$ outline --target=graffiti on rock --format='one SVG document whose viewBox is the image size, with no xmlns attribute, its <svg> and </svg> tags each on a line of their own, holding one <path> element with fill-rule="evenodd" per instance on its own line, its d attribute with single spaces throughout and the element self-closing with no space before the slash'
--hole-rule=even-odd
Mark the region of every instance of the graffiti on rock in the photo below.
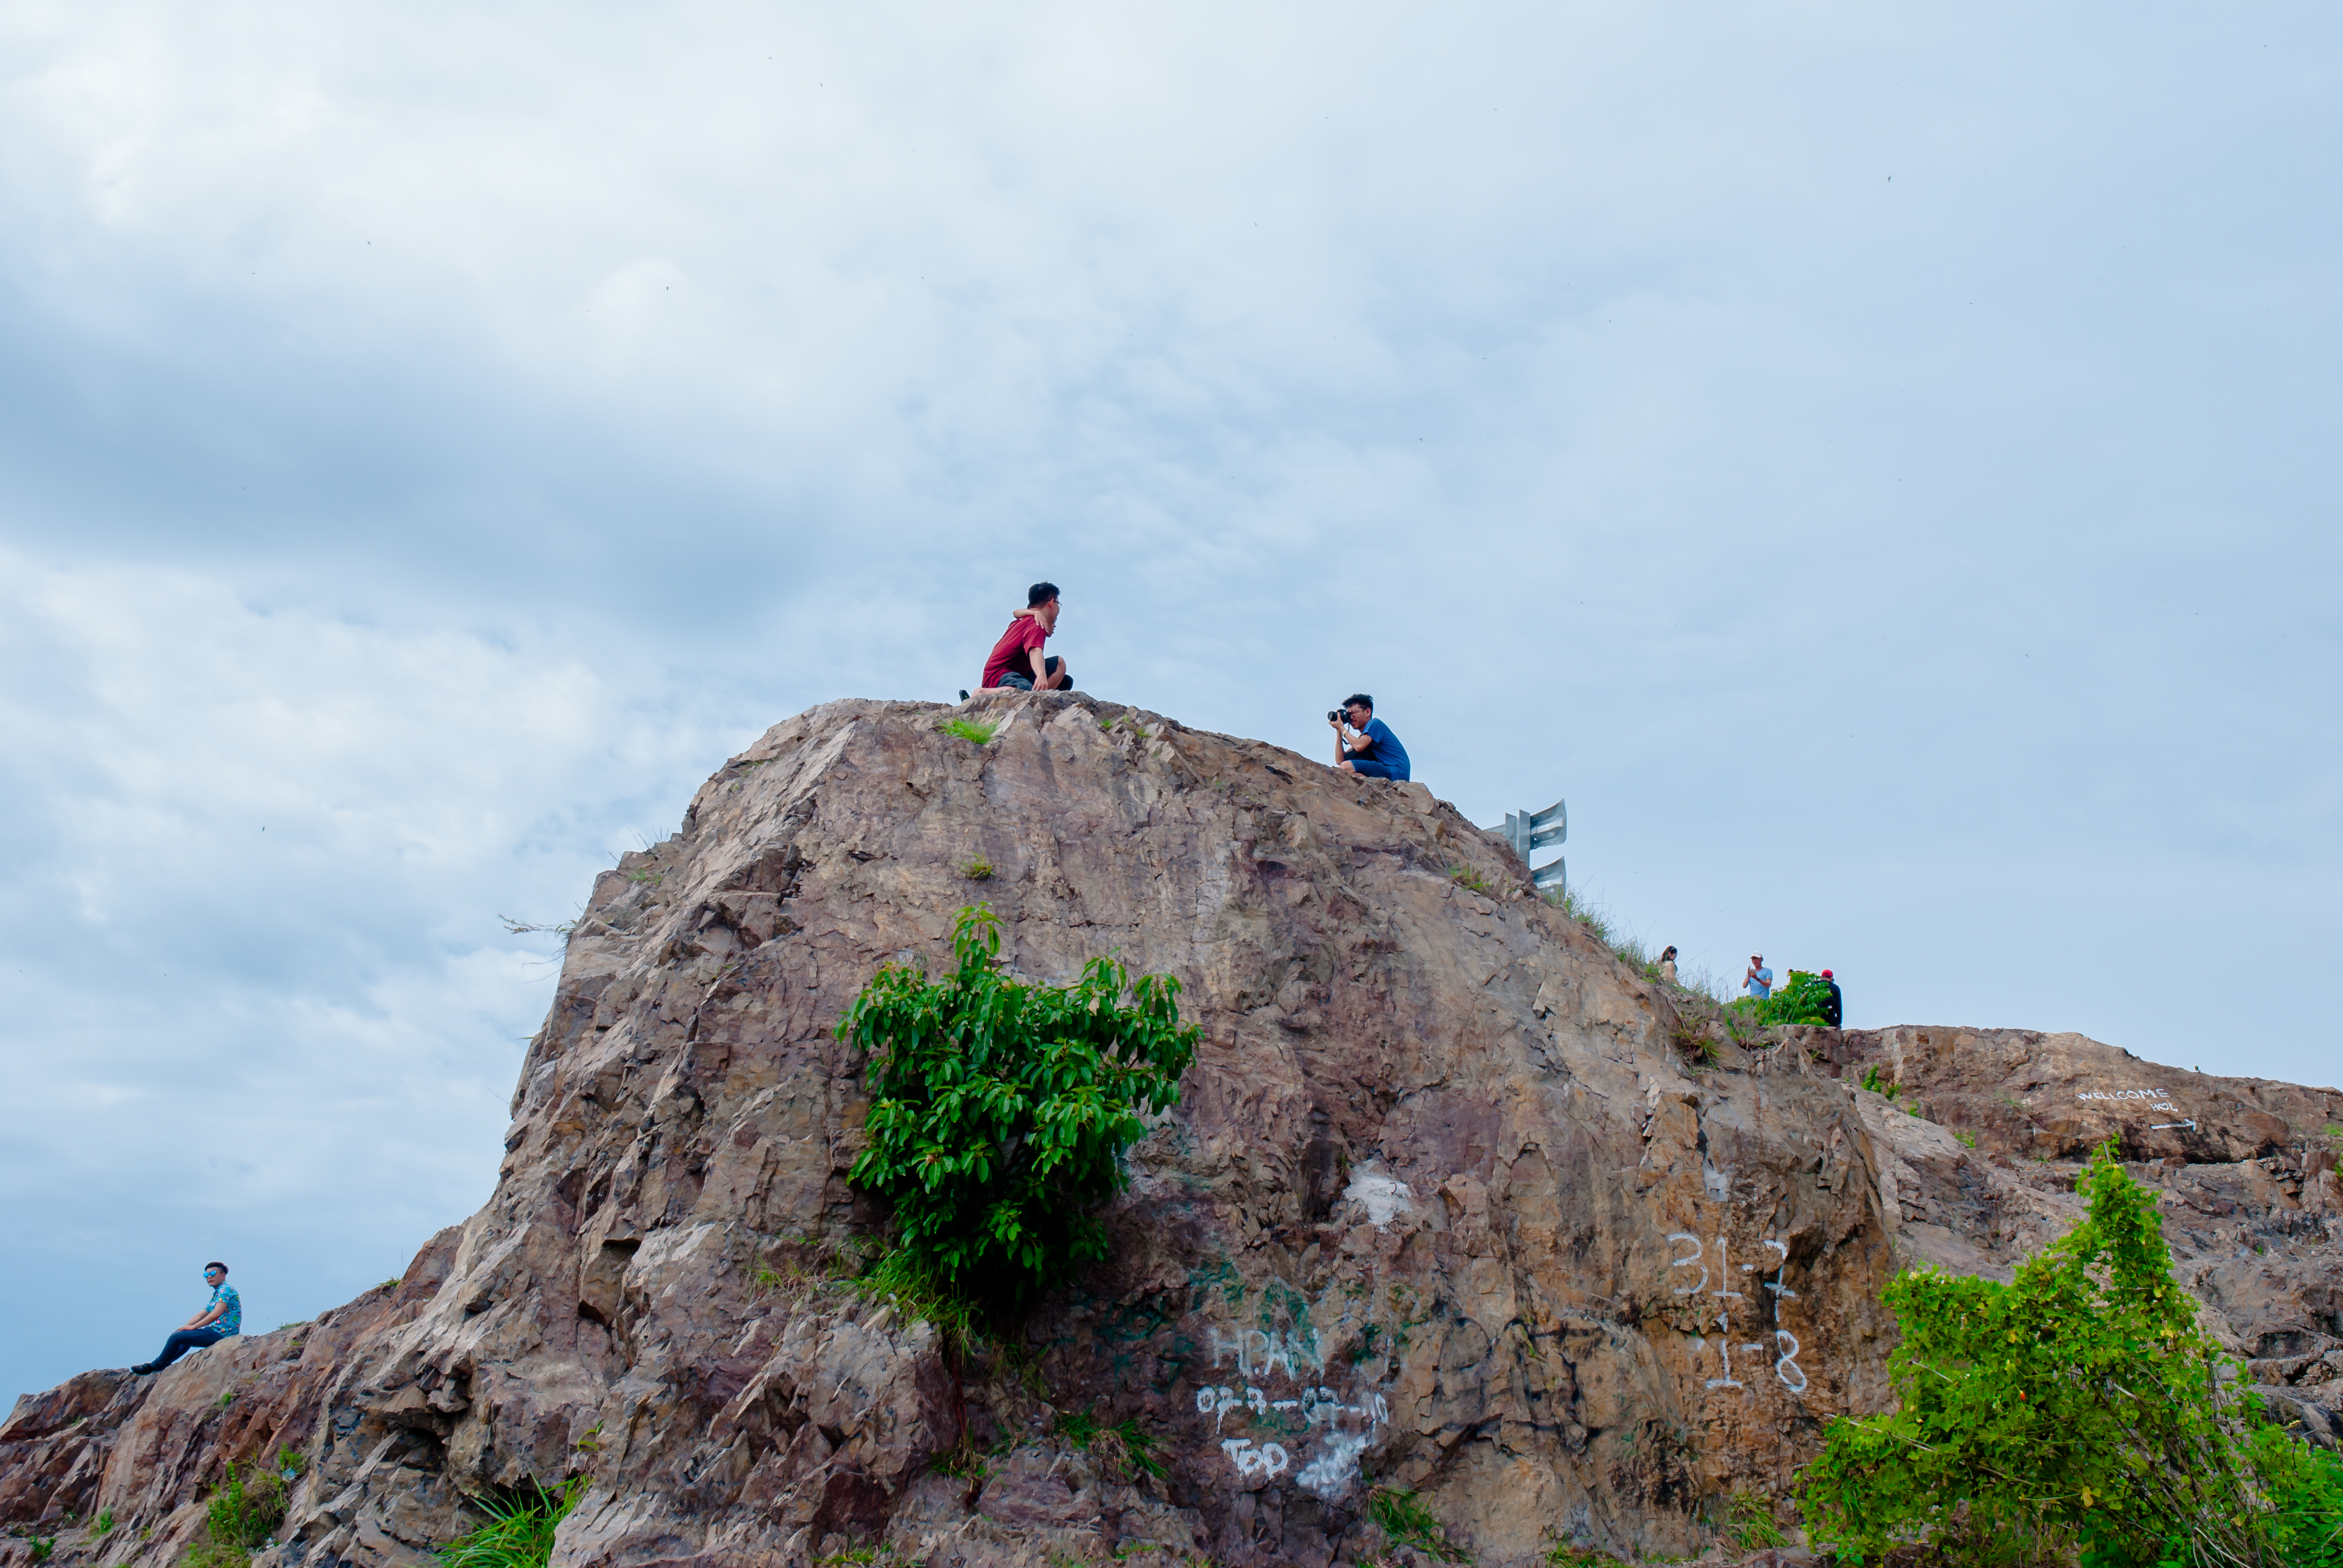
<svg viewBox="0 0 2343 1568">
<path fill-rule="evenodd" d="M 1328 1501 L 1348 1493 L 1360 1480 L 1360 1458 L 1378 1440 L 1392 1412 L 1365 1364 L 1386 1365 L 1383 1357 L 1367 1352 L 1389 1330 L 1366 1321 L 1369 1293 L 1356 1289 L 1315 1299 L 1274 1277 L 1255 1290 L 1216 1272 L 1209 1280 L 1250 1322 L 1207 1322 L 1202 1336 L 1212 1371 L 1194 1391 L 1195 1409 L 1213 1421 L 1210 1441 L 1239 1482 L 1291 1476 L 1293 1483 Z M 1360 1347 L 1352 1359 L 1330 1367 L 1328 1349 L 1344 1342 Z"/>
<path fill-rule="evenodd" d="M 1377 1427 L 1388 1420 L 1388 1402 L 1381 1393 L 1369 1393 L 1364 1403 L 1345 1402 L 1330 1386 L 1303 1388 L 1299 1398 L 1271 1400 L 1261 1388 L 1209 1385 L 1199 1388 L 1196 1402 L 1198 1412 L 1214 1415 L 1216 1434 L 1228 1412 L 1243 1407 L 1262 1416 L 1272 1412 L 1297 1411 L 1303 1428 L 1336 1424 L 1344 1416 L 1358 1417 Z"/>
<path fill-rule="evenodd" d="M 1362 1170 L 1352 1181 L 1343 1193 L 1343 1198 L 1363 1203 L 1367 1210 L 1370 1221 L 1378 1230 L 1386 1230 L 1393 1218 L 1411 1211 L 1412 1191 L 1408 1185 L 1371 1166 Z"/>
<path fill-rule="evenodd" d="M 1298 1376 L 1297 1368 L 1314 1372 L 1323 1371 L 1324 1358 L 1319 1352 L 1314 1332 L 1302 1333 L 1253 1329 L 1230 1332 L 1214 1325 L 1209 1329 L 1213 1364 L 1219 1367 L 1233 1352 L 1237 1371 L 1245 1377 L 1264 1376 L 1281 1372 L 1289 1379 Z"/>
<path fill-rule="evenodd" d="M 1272 1478 L 1282 1473 L 1288 1466 L 1291 1458 L 1281 1444 L 1272 1442 L 1256 1446 L 1250 1439 L 1231 1439 L 1222 1442 L 1221 1446 L 1236 1468 L 1241 1478 L 1262 1473 Z"/>
<path fill-rule="evenodd" d="M 1696 1282 L 1672 1287 L 1677 1296 L 1705 1296 L 1718 1307 L 1715 1322 L 1718 1338 L 1712 1342 L 1705 1335 L 1706 1320 L 1693 1339 L 1695 1355 L 1715 1351 L 1719 1374 L 1704 1380 L 1707 1390 L 1737 1389 L 1746 1393 L 1750 1386 L 1734 1374 L 1733 1355 L 1773 1357 L 1772 1374 L 1793 1396 L 1802 1396 L 1809 1386 L 1806 1372 L 1797 1361 L 1802 1348 L 1796 1335 L 1781 1322 L 1782 1302 L 1797 1298 L 1797 1292 L 1784 1281 L 1789 1251 L 1783 1242 L 1768 1237 L 1758 1243 L 1762 1256 L 1766 1249 L 1775 1253 L 1773 1280 L 1760 1282 L 1770 1321 L 1770 1340 L 1735 1340 L 1733 1332 L 1733 1302 L 1745 1300 L 1745 1293 L 1731 1288 L 1737 1273 L 1754 1275 L 1760 1271 L 1761 1263 L 1733 1263 L 1726 1236 L 1715 1235 L 1713 1260 L 1704 1239 L 1687 1232 L 1674 1232 L 1667 1240 L 1692 1250 L 1671 1260 L 1671 1269 L 1698 1268 L 1701 1275 Z"/>
<path fill-rule="evenodd" d="M 2129 1089 L 2131 1090 L 2077 1091 L 2078 1101 L 2141 1101 L 2152 1102 L 2149 1108 L 2157 1111 L 2177 1111 L 2177 1105 L 2169 1101 L 2169 1091 L 2162 1089 Z"/>
<path fill-rule="evenodd" d="M 1332 1436 L 1322 1447 L 1317 1457 L 1296 1475 L 1298 1483 L 1329 1502 L 1349 1491 L 1351 1483 L 1360 1474 L 1358 1458 L 1372 1440 L 1366 1433 L 1342 1433 Z"/>
</svg>

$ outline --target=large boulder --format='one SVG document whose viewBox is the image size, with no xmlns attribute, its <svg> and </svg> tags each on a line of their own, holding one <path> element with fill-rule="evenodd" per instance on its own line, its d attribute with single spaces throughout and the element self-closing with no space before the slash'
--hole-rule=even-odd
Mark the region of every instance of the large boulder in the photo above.
<svg viewBox="0 0 2343 1568">
<path fill-rule="evenodd" d="M 2338 1096 L 2153 1070 L 2093 1041 L 2004 1031 L 1804 1031 L 1755 1051 L 1535 896 L 1513 851 L 1417 786 L 1355 779 L 1282 751 L 1079 696 L 988 694 L 962 706 L 839 701 L 779 724 L 699 791 L 677 836 L 600 875 L 521 1073 L 498 1190 L 478 1214 L 423 1253 L 403 1285 L 287 1333 L 204 1352 L 153 1381 L 97 1372 L 23 1402 L 0 1434 L 0 1516 L 59 1534 L 58 1562 L 161 1560 L 191 1539 L 223 1466 L 289 1443 L 308 1457 L 270 1568 L 412 1563 L 478 1520 L 477 1503 L 587 1478 L 556 1553 L 564 1566 L 805 1563 L 867 1542 L 933 1563 L 1097 1561 L 1328 1563 L 1400 1555 L 1368 1511 L 1373 1488 L 1405 1490 L 1485 1565 L 1541 1563 L 1557 1543 L 1682 1555 L 1709 1548 L 1726 1493 L 1779 1499 L 1832 1415 L 1881 1408 L 1894 1328 L 1879 1292 L 1907 1262 L 2000 1274 L 2072 1221 L 2075 1160 L 2107 1134 L 2170 1192 L 2185 1279 L 2271 1382 L 2315 1407 L 2339 1342 L 2330 1121 Z M 1015 1342 L 958 1352 L 913 1310 L 842 1281 L 887 1219 L 844 1181 L 860 1145 L 865 1063 L 832 1033 L 842 1010 L 882 962 L 945 963 L 954 911 L 980 900 L 998 912 L 1016 973 L 1057 983 L 1101 953 L 1176 977 L 1203 1043 L 1177 1106 L 1131 1151 L 1108 1261 L 1041 1307 Z M 2202 1111 L 2196 1130 L 2133 1128 L 2148 1105 Z M 940 729 L 951 716 L 1000 727 L 986 745 Z"/>
</svg>

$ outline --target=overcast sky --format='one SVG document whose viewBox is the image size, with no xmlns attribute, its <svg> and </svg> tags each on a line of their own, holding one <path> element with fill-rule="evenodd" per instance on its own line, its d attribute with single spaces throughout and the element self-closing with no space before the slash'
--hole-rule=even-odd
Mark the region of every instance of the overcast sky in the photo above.
<svg viewBox="0 0 2343 1568">
<path fill-rule="evenodd" d="M 671 832 L 698 781 L 775 720 L 835 696 L 952 697 L 1036 577 L 1065 588 L 1059 639 L 1087 690 L 1322 756 L 1326 707 L 1368 689 L 1433 788 L 1483 823 L 1567 796 L 1571 877 L 1641 937 L 1734 981 L 1749 952 L 1843 977 L 1850 1020 L 2078 1029 L 2160 1063 L 2334 1083 L 2343 800 L 2338 800 L 2338 369 L 2343 358 L 2343 14 L 2330 5 L 663 6 L 13 2 L 0 10 L 0 1188 L 16 1286 L 0 1298 L 0 1396 L 145 1357 L 202 1302 L 201 1263 L 227 1258 L 256 1329 L 305 1317 L 401 1270 L 420 1241 L 488 1196 L 521 1049 L 548 1002 L 558 950 L 497 919 L 564 920 L 618 852 Z"/>
</svg>

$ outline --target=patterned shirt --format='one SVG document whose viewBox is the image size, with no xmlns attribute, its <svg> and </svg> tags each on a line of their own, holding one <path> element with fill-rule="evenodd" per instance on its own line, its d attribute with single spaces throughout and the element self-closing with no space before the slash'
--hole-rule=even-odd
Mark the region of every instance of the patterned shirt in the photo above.
<svg viewBox="0 0 2343 1568">
<path fill-rule="evenodd" d="M 206 1306 L 206 1312 L 216 1306 L 226 1306 L 221 1318 L 205 1326 L 225 1336 L 237 1336 L 240 1332 L 241 1308 L 238 1294 L 233 1287 L 223 1283 L 216 1288 Z"/>
</svg>

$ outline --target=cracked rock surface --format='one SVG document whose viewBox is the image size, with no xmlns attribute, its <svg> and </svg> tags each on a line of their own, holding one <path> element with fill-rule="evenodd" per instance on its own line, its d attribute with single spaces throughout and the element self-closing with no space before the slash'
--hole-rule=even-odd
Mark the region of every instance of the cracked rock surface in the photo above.
<svg viewBox="0 0 2343 1568">
<path fill-rule="evenodd" d="M 0 1433 L 0 1519 L 57 1536 L 56 1563 L 167 1562 L 194 1538 L 224 1466 L 290 1445 L 308 1459 L 268 1568 L 411 1564 L 479 1520 L 474 1500 L 587 1478 L 555 1553 L 563 1568 L 806 1563 L 870 1545 L 908 1563 L 1342 1563 L 1395 1553 L 1365 1512 L 1370 1486 L 1407 1488 L 1484 1565 L 1541 1563 L 1557 1543 L 1682 1556 L 1713 1549 L 1715 1505 L 1735 1489 L 1778 1496 L 1833 1414 L 1879 1409 L 1894 1327 L 1878 1297 L 1896 1269 L 1918 1262 L 2000 1276 L 2073 1221 L 2075 1163 L 2107 1136 L 2163 1191 L 2180 1274 L 2261 1379 L 2323 1432 L 2343 1353 L 2332 1091 L 2170 1072 L 2080 1037 L 1959 1030 L 1792 1030 L 1775 1050 L 1746 1051 L 1532 893 L 1513 851 L 1417 786 L 1351 779 L 1284 751 L 1079 696 L 986 694 L 960 707 L 843 700 L 779 724 L 699 791 L 677 836 L 600 875 L 521 1073 L 498 1190 L 477 1216 L 427 1244 L 402 1282 L 300 1327 L 230 1342 L 147 1380 L 95 1372 L 20 1402 Z M 1100 953 L 1177 976 L 1203 1042 L 1177 1106 L 1130 1152 L 1131 1188 L 1110 1211 L 1113 1258 L 1036 1313 L 1021 1342 L 954 1359 L 931 1325 L 843 1282 L 886 1218 L 847 1185 L 868 1090 L 831 1026 L 881 962 L 944 963 L 956 910 L 981 900 L 1003 920 L 1003 955 L 1025 979 L 1062 983 Z M 1000 725 L 982 747 L 937 729 L 955 715 Z"/>
</svg>

